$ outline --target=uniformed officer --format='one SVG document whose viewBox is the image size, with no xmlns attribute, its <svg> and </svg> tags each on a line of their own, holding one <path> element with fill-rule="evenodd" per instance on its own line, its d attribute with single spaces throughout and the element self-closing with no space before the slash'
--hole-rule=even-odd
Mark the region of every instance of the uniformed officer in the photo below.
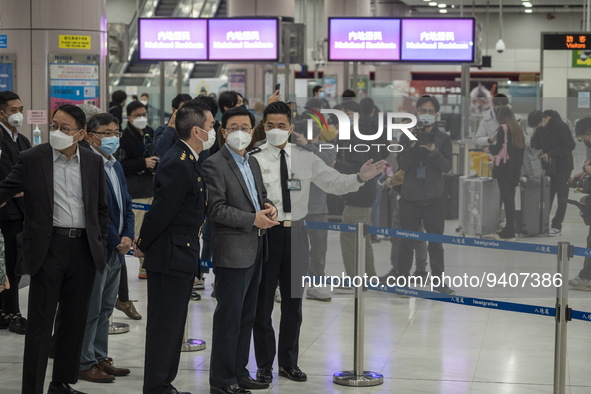
<svg viewBox="0 0 591 394">
<path fill-rule="evenodd" d="M 181 140 L 166 152 L 156 172 L 154 182 L 154 201 L 143 222 L 136 245 L 136 257 L 145 253 L 144 267 L 148 272 L 148 317 L 146 333 L 145 364 L 143 394 L 179 393 L 172 385 L 178 370 L 183 333 L 194 276 L 199 273 L 199 232 L 203 222 L 206 204 L 206 191 L 201 168 L 197 161 L 199 152 L 210 147 L 215 140 L 214 119 L 209 109 L 199 104 L 190 102 L 177 111 L 176 128 Z"/>
<path fill-rule="evenodd" d="M 258 149 L 251 152 L 260 165 L 264 183 L 269 198 L 277 208 L 279 225 L 268 229 L 269 249 L 268 262 L 264 264 L 258 298 L 254 334 L 255 354 L 258 368 L 257 380 L 263 382 L 272 382 L 272 367 L 276 352 L 278 356 L 279 375 L 295 381 L 306 381 L 308 376 L 298 368 L 298 349 L 299 335 L 302 318 L 302 303 L 303 289 L 300 278 L 308 272 L 309 247 L 308 238 L 303 219 L 307 214 L 310 186 L 312 182 L 328 193 L 340 195 L 358 190 L 363 183 L 381 173 L 385 167 L 385 161 L 374 163 L 370 160 L 363 165 L 358 174 L 344 175 L 329 166 L 313 153 L 288 142 L 289 136 L 292 132 L 291 117 L 292 112 L 288 105 L 282 102 L 275 102 L 265 107 L 263 119 L 267 142 Z M 277 351 L 271 316 L 274 303 L 274 294 L 278 282 L 281 293 L 281 315 L 280 330 Z"/>
</svg>

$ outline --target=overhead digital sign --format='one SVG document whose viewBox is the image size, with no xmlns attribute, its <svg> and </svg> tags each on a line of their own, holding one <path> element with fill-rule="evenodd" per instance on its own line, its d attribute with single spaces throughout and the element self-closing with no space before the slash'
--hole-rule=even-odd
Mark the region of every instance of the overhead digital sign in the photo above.
<svg viewBox="0 0 591 394">
<path fill-rule="evenodd" d="M 255 19 L 208 19 L 208 34 L 209 38 L 208 49 L 209 52 L 208 57 L 210 61 L 278 61 L 279 47 L 279 22 L 277 18 Z"/>
<path fill-rule="evenodd" d="M 543 33 L 543 50 L 586 50 L 591 49 L 591 35 L 587 32 L 576 32 L 572 33 Z"/>
<path fill-rule="evenodd" d="M 334 61 L 398 61 L 400 58 L 400 19 L 384 18 L 329 18 L 329 40 L 328 59 Z"/>
<path fill-rule="evenodd" d="M 460 19 L 402 19 L 401 30 L 401 60 L 416 62 L 474 62 L 475 28 L 475 20 L 471 18 L 462 18 Z"/>
<path fill-rule="evenodd" d="M 166 61 L 187 60 L 192 61 L 207 60 L 207 19 L 139 19 L 139 56 L 140 60 L 153 60 Z"/>
</svg>

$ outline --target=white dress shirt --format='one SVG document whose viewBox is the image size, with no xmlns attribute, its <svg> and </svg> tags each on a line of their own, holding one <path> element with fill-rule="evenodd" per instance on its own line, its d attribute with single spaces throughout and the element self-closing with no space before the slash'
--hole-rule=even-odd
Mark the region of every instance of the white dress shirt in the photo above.
<svg viewBox="0 0 591 394">
<path fill-rule="evenodd" d="M 53 219 L 53 226 L 65 228 L 75 228 L 82 229 L 86 227 L 84 209 L 79 148 L 77 145 L 75 153 L 68 162 L 66 156 L 53 148 L 53 182 L 54 196 Z"/>
<path fill-rule="evenodd" d="M 326 164 L 312 152 L 301 148 L 293 144 L 288 143 L 285 148 L 289 179 L 299 179 L 301 186 L 301 190 L 290 190 L 291 204 L 291 213 L 283 212 L 282 191 L 280 177 L 280 149 L 266 142 L 257 150 L 251 152 L 252 156 L 256 158 L 261 168 L 263 180 L 267 193 L 267 198 L 272 201 L 278 211 L 277 221 L 291 220 L 295 221 L 303 219 L 307 215 L 310 190 L 310 184 L 313 183 L 327 193 L 339 195 L 357 191 L 363 184 L 358 182 L 356 174 L 342 174 Z"/>
</svg>

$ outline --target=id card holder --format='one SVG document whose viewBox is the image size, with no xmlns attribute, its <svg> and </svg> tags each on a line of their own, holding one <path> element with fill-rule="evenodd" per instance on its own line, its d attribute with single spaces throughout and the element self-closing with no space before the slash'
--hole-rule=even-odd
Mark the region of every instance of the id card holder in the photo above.
<svg viewBox="0 0 591 394">
<path fill-rule="evenodd" d="M 301 183 L 299 179 L 294 179 L 292 178 L 287 180 L 287 186 L 288 190 L 293 191 L 300 191 L 301 189 Z"/>
<path fill-rule="evenodd" d="M 418 167 L 417 168 L 417 179 L 425 179 L 426 177 L 426 167 L 422 166 Z"/>
</svg>

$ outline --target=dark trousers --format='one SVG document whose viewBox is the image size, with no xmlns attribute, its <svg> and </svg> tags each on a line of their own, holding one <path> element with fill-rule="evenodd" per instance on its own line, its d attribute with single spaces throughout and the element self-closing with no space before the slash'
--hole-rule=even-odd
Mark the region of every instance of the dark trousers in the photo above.
<svg viewBox="0 0 591 394">
<path fill-rule="evenodd" d="M 55 336 L 55 354 L 52 381 L 56 383 L 76 383 L 78 379 L 79 365 L 88 307 L 96 270 L 86 236 L 71 238 L 54 234 L 45 260 L 38 273 L 31 277 L 28 306 L 28 327 L 25 339 L 22 390 L 22 394 L 42 394 L 54 320 L 58 303 L 60 308 Z"/>
<path fill-rule="evenodd" d="M 439 234 L 443 234 L 445 221 L 445 215 L 443 199 L 439 199 L 427 205 L 417 204 L 400 198 L 400 229 L 418 232 L 422 223 L 426 233 Z M 409 276 L 412 263 L 415 240 L 403 238 L 400 244 L 398 260 L 398 267 L 400 275 L 405 276 Z M 444 252 L 441 243 L 433 242 L 428 242 L 428 251 L 431 270 L 433 276 L 441 276 L 444 270 Z"/>
<path fill-rule="evenodd" d="M 561 171 L 556 173 L 550 177 L 550 206 L 552 206 L 555 195 L 557 198 L 557 210 L 551 222 L 551 228 L 561 229 L 564 220 L 567 207 L 566 199 L 568 198 L 569 190 L 567 183 L 571 173 L 571 171 Z"/>
<path fill-rule="evenodd" d="M 255 316 L 258 291 L 261 275 L 263 248 L 263 237 L 258 237 L 258 251 L 253 265 L 247 268 L 236 268 L 218 267 L 214 268 L 217 305 L 213 317 L 212 340 L 209 381 L 211 386 L 224 387 L 237 383 L 237 378 L 245 378 L 249 376 L 247 366 L 249 357 L 250 343 Z"/>
<path fill-rule="evenodd" d="M 587 256 L 584 260 L 584 266 L 582 270 L 580 272 L 578 276 L 583 279 L 590 280 L 591 280 L 591 258 Z M 587 238 L 587 243 L 586 247 L 591 249 L 591 226 L 589 226 L 589 232 Z"/>
<path fill-rule="evenodd" d="M 256 361 L 259 368 L 265 368 L 272 367 L 276 353 L 278 354 L 278 363 L 280 367 L 298 366 L 299 341 L 300 329 L 302 322 L 302 298 L 304 289 L 302 285 L 302 277 L 308 272 L 309 248 L 307 232 L 303 222 L 297 222 L 298 224 L 290 228 L 276 226 L 268 230 L 269 244 L 269 254 L 268 261 L 264 264 L 257 305 L 256 320 L 253 332 Z M 272 313 L 274 305 L 274 295 L 278 282 L 280 287 L 281 297 L 281 317 L 279 327 L 278 349 L 276 348 L 275 335 L 272 323 Z"/>
<path fill-rule="evenodd" d="M 328 230 L 307 229 L 310 246 L 310 253 L 309 275 L 312 276 L 325 276 L 326 256 L 327 250 Z M 305 219 L 308 221 L 324 222 L 328 222 L 328 215 L 323 213 L 321 214 L 308 214 Z"/>
<path fill-rule="evenodd" d="M 505 229 L 511 232 L 514 236 L 515 230 L 515 198 L 516 186 L 512 185 L 508 182 L 498 178 L 497 182 L 500 193 L 500 199 L 505 211 L 506 222 Z"/>
<path fill-rule="evenodd" d="M 188 306 L 193 283 L 193 275 L 189 274 L 183 275 L 179 272 L 179 276 L 174 276 L 148 270 L 148 297 L 144 376 L 143 394 L 159 394 L 170 393 L 173 387 L 172 382 L 177 375 Z"/>
<path fill-rule="evenodd" d="M 21 276 L 16 274 L 17 256 L 17 236 L 23 229 L 23 220 L 8 220 L 6 221 L 0 221 L 0 230 L 4 238 L 4 247 L 6 271 L 11 288 L 0 293 L 2 312 L 15 314 L 20 313 L 19 300 L 18 294 L 19 290 L 19 284 Z"/>
<path fill-rule="evenodd" d="M 120 278 L 118 294 L 118 298 L 121 302 L 125 302 L 129 301 L 128 275 L 127 271 L 126 262 L 125 256 L 121 256 L 121 265 Z"/>
</svg>

